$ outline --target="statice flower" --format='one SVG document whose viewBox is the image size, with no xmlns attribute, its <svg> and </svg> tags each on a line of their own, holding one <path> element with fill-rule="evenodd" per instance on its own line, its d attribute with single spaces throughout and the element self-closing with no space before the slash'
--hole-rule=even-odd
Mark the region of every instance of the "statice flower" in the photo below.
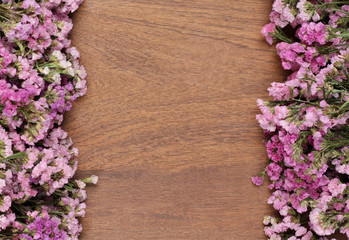
<svg viewBox="0 0 349 240">
<path fill-rule="evenodd" d="M 321 22 L 317 23 L 312 22 L 308 23 L 303 23 L 301 27 L 298 29 L 297 33 L 297 37 L 304 43 L 308 45 L 311 45 L 315 42 L 320 44 L 323 45 L 326 43 L 326 39 L 327 35 L 326 26 Z"/>
<path fill-rule="evenodd" d="M 259 99 L 257 103 L 261 113 L 256 116 L 257 120 L 264 131 L 264 136 L 268 159 L 267 167 L 256 177 L 252 177 L 252 182 L 258 186 L 262 185 L 266 176 L 272 181 L 269 187 L 273 192 L 267 202 L 279 213 L 279 217 L 272 217 L 268 216 L 264 219 L 265 233 L 269 239 L 307 240 L 318 239 L 333 239 L 331 234 L 344 234 L 349 238 L 349 121 L 349 77 L 348 73 L 349 65 L 349 30 L 349 6 L 347 2 L 298 0 L 294 1 L 280 1 L 274 0 L 270 23 L 263 28 L 262 32 L 269 44 L 276 42 L 276 50 L 281 59 L 282 67 L 289 72 L 289 76 L 282 82 L 274 82 L 268 89 L 271 100 L 267 101 Z M 285 31 L 286 26 L 294 29 Z"/>
<path fill-rule="evenodd" d="M 0 4 L 0 159 L 0 231 L 6 231 L 6 236 L 10 239 L 22 240 L 27 239 L 77 239 L 82 229 L 79 218 L 84 217 L 86 206 L 84 202 L 87 197 L 85 188 L 87 183 L 97 184 L 98 176 L 92 176 L 82 180 L 73 179 L 77 166 L 78 151 L 73 145 L 72 141 L 61 127 L 64 113 L 70 110 L 74 101 L 86 93 L 86 72 L 79 62 L 80 55 L 77 49 L 71 46 L 71 42 L 68 37 L 73 25 L 69 14 L 76 11 L 82 0 L 3 0 Z"/>
</svg>

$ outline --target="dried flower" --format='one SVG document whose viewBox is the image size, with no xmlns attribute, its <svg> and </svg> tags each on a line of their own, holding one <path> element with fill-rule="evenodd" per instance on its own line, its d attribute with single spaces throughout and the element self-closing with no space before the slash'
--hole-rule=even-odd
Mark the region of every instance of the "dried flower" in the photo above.
<svg viewBox="0 0 349 240">
<path fill-rule="evenodd" d="M 265 217 L 264 222 L 265 226 L 265 234 L 271 239 L 309 239 L 324 239 L 334 233 L 343 233 L 349 238 L 349 129 L 349 77 L 348 73 L 349 63 L 349 34 L 348 30 L 349 18 L 349 6 L 347 1 L 320 1 L 294 0 L 290 1 L 274 0 L 273 11 L 270 16 L 271 22 L 264 27 L 262 32 L 269 44 L 275 41 L 281 41 L 275 46 L 281 59 L 283 68 L 292 71 L 285 82 L 273 83 L 269 89 L 269 95 L 273 97 L 273 101 L 258 100 L 258 105 L 261 111 L 257 118 L 260 125 L 265 131 L 265 140 L 269 161 L 265 169 L 258 177 L 252 178 L 253 183 L 260 186 L 266 172 L 273 184 L 268 187 L 274 190 L 268 201 L 279 213 L 281 218 Z M 287 36 L 282 30 L 288 25 L 294 28 L 295 36 Z"/>
<path fill-rule="evenodd" d="M 72 180 L 77 168 L 77 160 L 78 150 L 72 146 L 72 141 L 60 127 L 65 112 L 70 110 L 72 103 L 86 92 L 86 70 L 79 64 L 79 53 L 76 48 L 71 47 L 68 35 L 73 26 L 69 14 L 77 9 L 83 0 L 18 0 L 3 0 L 0 4 L 0 158 L 0 230 L 6 230 L 6 239 L 77 239 L 82 229 L 77 218 L 85 216 L 86 183 L 80 180 Z M 92 176 L 85 182 L 97 184 L 98 176 Z"/>
</svg>

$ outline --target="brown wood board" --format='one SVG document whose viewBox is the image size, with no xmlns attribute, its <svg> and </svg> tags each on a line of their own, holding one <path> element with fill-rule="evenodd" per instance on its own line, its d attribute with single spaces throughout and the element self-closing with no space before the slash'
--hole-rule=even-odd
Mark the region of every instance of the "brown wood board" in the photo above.
<svg viewBox="0 0 349 240">
<path fill-rule="evenodd" d="M 262 26 L 267 23 L 272 1 L 258 0 L 247 1 L 235 0 L 87 0 L 73 16 L 74 29 L 71 35 L 73 43 L 81 52 L 81 61 L 88 71 L 88 94 L 78 100 L 71 111 L 65 117 L 64 129 L 68 131 L 79 151 L 79 163 L 78 178 L 95 174 L 100 176 L 99 184 L 88 188 L 87 215 L 82 221 L 84 229 L 81 240 L 128 239 L 201 239 L 244 239 L 249 240 L 264 239 L 262 217 L 273 212 L 266 202 L 270 193 L 266 185 L 257 189 L 251 182 L 249 177 L 258 174 L 267 161 L 265 149 L 262 140 L 262 131 L 254 118 L 257 113 L 256 100 L 260 98 L 268 99 L 267 89 L 271 82 L 284 80 L 286 74 L 281 68 L 275 49 L 266 43 L 260 33 Z"/>
</svg>

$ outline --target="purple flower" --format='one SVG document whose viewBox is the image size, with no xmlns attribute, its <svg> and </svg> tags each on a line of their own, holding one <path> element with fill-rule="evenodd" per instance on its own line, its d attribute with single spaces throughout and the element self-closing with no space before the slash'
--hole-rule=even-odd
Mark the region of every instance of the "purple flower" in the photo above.
<svg viewBox="0 0 349 240">
<path fill-rule="evenodd" d="M 252 177 L 251 179 L 254 184 L 258 186 L 261 186 L 263 183 L 263 177 Z"/>
<path fill-rule="evenodd" d="M 312 22 L 310 23 L 303 23 L 301 27 L 301 28 L 298 29 L 297 33 L 297 37 L 304 43 L 308 45 L 312 45 L 315 42 L 320 44 L 323 45 L 326 43 L 327 32 L 326 28 L 328 28 L 322 22 L 316 23 Z"/>
<path fill-rule="evenodd" d="M 270 23 L 266 25 L 265 25 L 262 30 L 261 32 L 263 36 L 265 36 L 267 42 L 271 45 L 272 45 L 273 41 L 273 39 L 272 35 L 274 32 L 276 28 L 275 24 L 274 23 Z"/>
<path fill-rule="evenodd" d="M 280 178 L 282 170 L 282 166 L 281 168 L 278 164 L 274 163 L 272 163 L 268 165 L 267 169 L 267 173 L 272 181 L 276 181 Z"/>
</svg>

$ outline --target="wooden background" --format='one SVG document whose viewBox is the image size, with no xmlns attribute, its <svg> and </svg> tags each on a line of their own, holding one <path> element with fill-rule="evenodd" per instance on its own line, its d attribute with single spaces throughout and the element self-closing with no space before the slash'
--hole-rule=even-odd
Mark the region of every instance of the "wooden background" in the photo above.
<svg viewBox="0 0 349 240">
<path fill-rule="evenodd" d="M 266 185 L 260 188 L 253 186 L 249 176 L 256 175 L 262 169 L 266 161 L 266 153 L 261 139 L 262 133 L 255 119 L 257 98 L 268 98 L 266 89 L 272 81 L 281 81 L 285 76 L 274 48 L 266 43 L 260 33 L 262 26 L 267 23 L 272 1 L 268 0 L 86 0 L 74 16 L 73 44 L 80 50 L 82 63 L 89 73 L 87 95 L 77 101 L 71 112 L 66 115 L 64 127 L 70 134 L 80 151 L 78 177 L 85 177 L 92 174 L 100 175 L 98 186 L 88 188 L 87 215 L 82 221 L 84 228 L 81 240 L 101 240 L 186 239 L 191 240 L 218 239 L 254 240 L 264 239 L 262 217 L 272 211 L 266 203 L 269 192 Z"/>
</svg>

